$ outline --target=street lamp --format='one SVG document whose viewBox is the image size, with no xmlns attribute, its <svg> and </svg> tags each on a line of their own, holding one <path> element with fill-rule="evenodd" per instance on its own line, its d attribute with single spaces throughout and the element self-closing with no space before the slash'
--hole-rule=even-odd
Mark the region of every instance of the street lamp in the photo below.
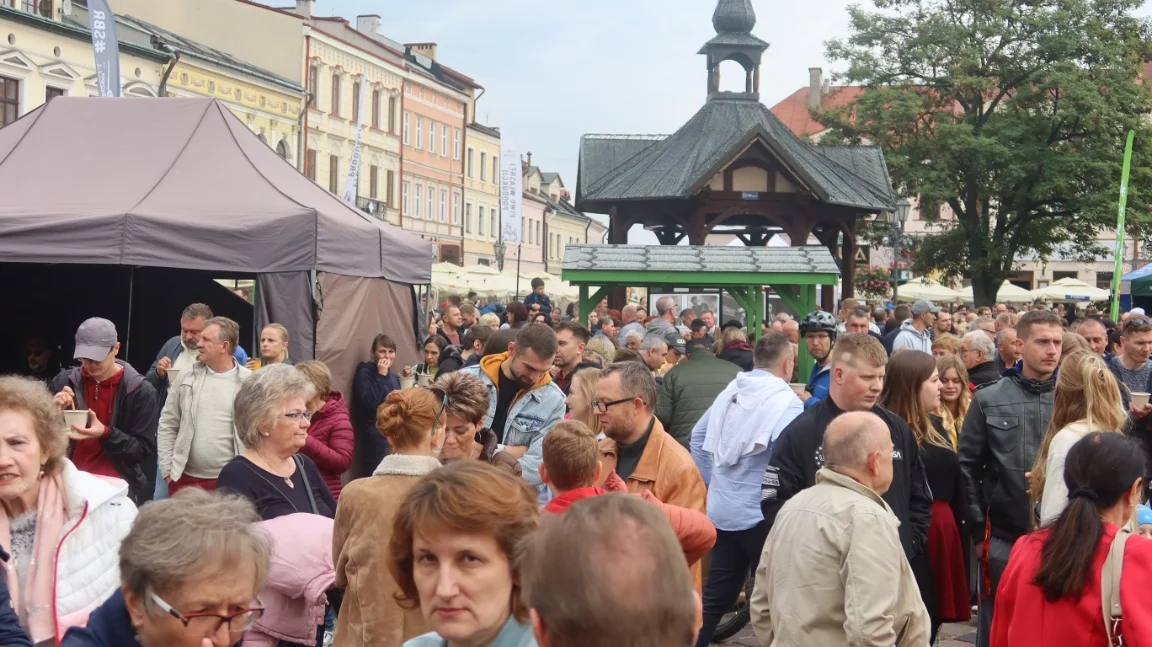
<svg viewBox="0 0 1152 647">
<path fill-rule="evenodd" d="M 894 258 L 893 269 L 893 307 L 898 303 L 898 283 L 900 276 L 900 270 L 899 266 L 904 225 L 909 217 L 912 205 L 911 200 L 905 197 L 896 202 L 896 210 L 887 212 L 886 216 L 891 227 L 891 238 Z"/>
<path fill-rule="evenodd" d="M 501 236 L 501 240 L 494 244 L 494 254 L 498 271 L 502 272 L 505 258 L 506 247 Z"/>
</svg>

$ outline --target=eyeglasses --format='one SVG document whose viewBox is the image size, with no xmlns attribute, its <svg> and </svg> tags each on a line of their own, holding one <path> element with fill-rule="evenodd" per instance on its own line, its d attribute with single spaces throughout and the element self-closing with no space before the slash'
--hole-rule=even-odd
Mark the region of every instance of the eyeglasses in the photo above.
<svg viewBox="0 0 1152 647">
<path fill-rule="evenodd" d="M 1127 331 L 1132 328 L 1147 326 L 1152 326 L 1152 318 L 1143 317 L 1129 319 L 1124 326 L 1124 331 Z"/>
<path fill-rule="evenodd" d="M 284 413 L 283 417 L 290 419 L 298 423 L 304 421 L 310 422 L 312 420 L 313 414 L 306 412 L 293 411 Z"/>
<path fill-rule="evenodd" d="M 221 615 L 209 613 L 196 613 L 182 614 L 154 593 L 150 593 L 150 597 L 162 610 L 180 621 L 187 628 L 193 631 L 196 635 L 204 637 L 210 636 L 218 632 L 222 625 L 227 624 L 230 633 L 239 634 L 252 628 L 262 616 L 264 612 L 260 599 L 254 601 L 257 606 L 251 608 L 243 609 L 227 615 Z"/>
<path fill-rule="evenodd" d="M 635 398 L 624 398 L 608 402 L 592 401 L 591 404 L 592 408 L 602 414 L 606 413 L 607 409 L 612 406 L 623 403 L 632 401 Z"/>
</svg>

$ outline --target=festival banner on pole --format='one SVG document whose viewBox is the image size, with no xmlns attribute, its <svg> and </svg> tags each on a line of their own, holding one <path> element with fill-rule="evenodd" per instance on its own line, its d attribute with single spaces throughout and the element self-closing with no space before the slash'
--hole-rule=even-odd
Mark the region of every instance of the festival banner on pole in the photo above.
<svg viewBox="0 0 1152 647">
<path fill-rule="evenodd" d="M 347 179 L 342 196 L 342 200 L 355 208 L 358 188 L 358 176 L 361 158 L 361 143 L 364 126 L 366 107 L 366 98 L 368 93 L 366 85 L 362 80 L 359 100 L 356 136 Z"/>
<path fill-rule="evenodd" d="M 1128 193 L 1128 185 L 1135 132 L 1131 129 L 1127 135 L 1125 151 L 1123 160 L 1116 233 L 1117 239 L 1116 243 L 1114 272 L 1111 285 L 1112 291 L 1112 298 L 1110 316 L 1113 321 L 1119 321 L 1120 293 L 1120 278 L 1122 274 L 1122 265 L 1126 249 L 1125 238 L 1126 205 Z"/>
<path fill-rule="evenodd" d="M 503 147 L 501 158 L 500 199 L 502 230 L 502 240 L 506 245 L 521 242 L 522 230 L 522 190 L 523 181 L 521 160 L 518 150 L 512 147 Z"/>
<path fill-rule="evenodd" d="M 109 7 L 107 0 L 89 0 L 88 4 L 90 28 L 95 57 L 99 97 L 120 97 L 119 51 L 115 25 L 115 17 Z"/>
</svg>

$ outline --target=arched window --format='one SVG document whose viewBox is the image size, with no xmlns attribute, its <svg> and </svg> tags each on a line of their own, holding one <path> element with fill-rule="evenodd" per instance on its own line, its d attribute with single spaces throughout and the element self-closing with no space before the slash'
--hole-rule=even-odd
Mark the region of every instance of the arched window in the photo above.
<svg viewBox="0 0 1152 647">
<path fill-rule="evenodd" d="M 279 156 L 286 161 L 291 162 L 290 156 L 290 152 L 286 140 L 281 140 L 276 147 L 276 151 Z"/>
</svg>

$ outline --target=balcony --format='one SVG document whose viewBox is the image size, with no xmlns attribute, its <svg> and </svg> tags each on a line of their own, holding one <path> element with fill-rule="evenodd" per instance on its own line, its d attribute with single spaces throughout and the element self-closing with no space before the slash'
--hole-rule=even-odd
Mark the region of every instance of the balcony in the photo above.
<svg viewBox="0 0 1152 647">
<path fill-rule="evenodd" d="M 357 208 L 378 218 L 383 219 L 385 218 L 386 203 L 379 200 L 360 196 L 362 197 L 357 197 L 356 204 Z"/>
</svg>

